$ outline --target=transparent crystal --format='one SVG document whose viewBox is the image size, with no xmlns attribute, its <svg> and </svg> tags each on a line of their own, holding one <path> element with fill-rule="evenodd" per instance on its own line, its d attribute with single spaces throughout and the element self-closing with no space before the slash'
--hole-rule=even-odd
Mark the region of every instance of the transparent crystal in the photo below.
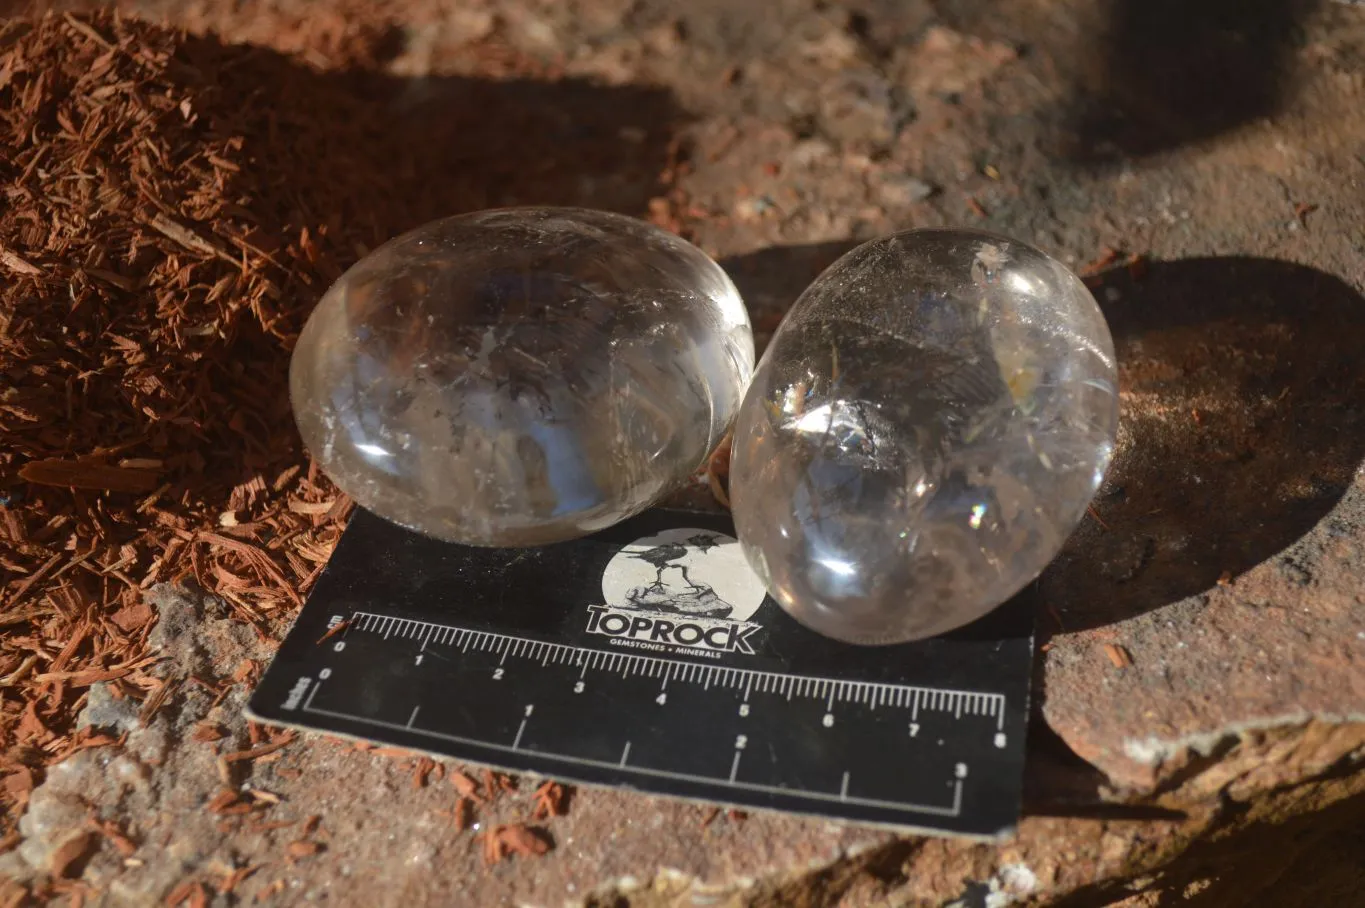
<svg viewBox="0 0 1365 908">
<path fill-rule="evenodd" d="M 829 267 L 796 302 L 761 359 L 736 425 L 729 487 L 737 531 L 747 557 L 779 604 L 800 622 L 825 635 L 857 644 L 894 643 L 931 636 L 967 624 L 1001 604 L 1039 574 L 1077 525 L 1111 461 L 1118 419 L 1115 358 L 1109 328 L 1086 286 L 1064 266 L 1028 245 L 977 230 L 910 230 L 863 244 Z"/>
<path fill-rule="evenodd" d="M 733 283 L 713 260 L 678 237 L 630 217 L 582 209 L 522 208 L 487 211 L 437 221 L 396 238 L 360 260 L 329 289 L 303 329 L 291 363 L 291 399 L 303 439 L 326 473 L 362 506 L 391 521 L 443 539 L 478 545 L 537 545 L 584 535 L 634 515 L 684 483 L 728 431 L 753 368 L 754 348 L 747 314 Z"/>
</svg>

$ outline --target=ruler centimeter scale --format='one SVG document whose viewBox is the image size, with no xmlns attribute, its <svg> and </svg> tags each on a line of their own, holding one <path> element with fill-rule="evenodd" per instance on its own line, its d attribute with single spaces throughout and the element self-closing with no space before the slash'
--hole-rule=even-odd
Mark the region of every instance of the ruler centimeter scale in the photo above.
<svg viewBox="0 0 1365 908">
<path fill-rule="evenodd" d="M 737 618 L 718 619 L 597 605 L 614 594 L 604 586 L 604 563 L 622 558 L 620 540 L 608 536 L 529 550 L 474 550 L 425 539 L 361 514 L 353 522 L 247 706 L 256 720 L 368 739 L 508 770 L 735 806 L 774 809 L 913 830 L 993 838 L 1009 833 L 1018 819 L 1031 645 L 1031 615 L 1023 608 L 1002 615 L 995 629 L 899 647 L 850 647 L 817 637 L 785 617 L 771 600 Z M 741 598 L 719 570 L 695 563 L 690 576 Z M 654 531 L 629 527 L 618 532 L 626 542 Z M 707 557 L 724 551 L 707 538 Z M 705 636 L 708 645 L 681 645 Z"/>
</svg>

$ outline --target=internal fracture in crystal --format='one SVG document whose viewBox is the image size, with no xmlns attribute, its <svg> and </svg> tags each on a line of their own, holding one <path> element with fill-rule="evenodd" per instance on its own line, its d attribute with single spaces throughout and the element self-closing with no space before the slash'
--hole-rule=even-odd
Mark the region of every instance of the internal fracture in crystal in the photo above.
<svg viewBox="0 0 1365 908">
<path fill-rule="evenodd" d="M 1024 243 L 978 231 L 935 229 L 902 232 L 863 244 L 829 267 L 797 301 L 759 363 L 736 425 L 729 485 L 737 531 L 747 557 L 779 604 L 802 623 L 834 639 L 883 645 L 931 636 L 965 625 L 1000 605 L 1041 573 L 1077 525 L 1112 459 L 1118 419 L 1116 364 L 1109 328 L 1086 286 L 1063 265 Z"/>
<path fill-rule="evenodd" d="M 325 472 L 360 505 L 391 521 L 436 537 L 469 544 L 518 546 L 550 543 L 594 532 L 649 507 L 689 478 L 729 429 L 753 367 L 754 349 L 747 313 L 734 286 L 720 267 L 694 246 L 647 223 L 619 215 L 582 209 L 516 208 L 472 213 L 428 224 L 379 247 L 348 270 L 325 295 L 305 326 L 291 361 L 291 400 L 304 441 Z"/>
</svg>

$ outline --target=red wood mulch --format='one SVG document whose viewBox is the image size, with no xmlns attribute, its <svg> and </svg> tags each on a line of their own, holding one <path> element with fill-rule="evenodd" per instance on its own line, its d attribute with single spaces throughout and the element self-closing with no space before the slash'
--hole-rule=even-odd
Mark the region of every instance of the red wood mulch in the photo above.
<svg viewBox="0 0 1365 908">
<path fill-rule="evenodd" d="M 367 70 L 382 35 L 343 30 L 328 71 L 264 48 L 232 45 L 106 14 L 0 23 L 0 515 L 0 845 L 14 842 L 14 822 L 46 766 L 83 747 L 110 743 L 107 736 L 73 727 L 89 685 L 104 680 L 117 694 L 157 704 L 165 691 L 146 643 L 155 618 L 141 594 L 159 581 L 193 581 L 223 597 L 264 638 L 281 634 L 328 557 L 352 504 L 309 462 L 296 436 L 287 395 L 288 352 L 313 302 L 352 260 L 396 232 L 440 215 L 498 204 L 508 185 L 537 201 L 554 203 L 564 168 L 621 144 L 619 135 L 590 128 L 567 164 L 543 160 L 547 149 L 525 141 L 530 123 L 479 133 L 480 105 L 443 126 L 468 140 L 452 150 L 426 138 L 431 124 L 396 125 L 387 103 L 397 88 Z M 471 52 L 482 78 L 555 81 L 558 74 L 493 43 Z M 665 223 L 676 220 L 676 194 L 651 206 Z M 657 186 L 658 162 L 641 180 Z"/>
</svg>

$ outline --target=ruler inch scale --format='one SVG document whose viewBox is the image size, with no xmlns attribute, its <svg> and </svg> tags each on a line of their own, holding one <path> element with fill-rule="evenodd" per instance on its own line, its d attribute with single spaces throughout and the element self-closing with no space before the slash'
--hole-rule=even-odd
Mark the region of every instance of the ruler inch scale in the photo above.
<svg viewBox="0 0 1365 908">
<path fill-rule="evenodd" d="M 1032 649 L 1032 606 L 1015 602 L 965 633 L 893 647 L 852 647 L 807 632 L 783 613 L 747 572 L 726 515 L 653 512 L 590 538 L 533 549 L 474 549 L 430 540 L 358 511 L 247 707 L 255 720 L 374 741 L 507 770 L 742 808 L 770 809 L 914 832 L 996 840 L 1011 833 L 1018 819 Z M 688 572 L 669 573 L 684 549 Z"/>
</svg>

